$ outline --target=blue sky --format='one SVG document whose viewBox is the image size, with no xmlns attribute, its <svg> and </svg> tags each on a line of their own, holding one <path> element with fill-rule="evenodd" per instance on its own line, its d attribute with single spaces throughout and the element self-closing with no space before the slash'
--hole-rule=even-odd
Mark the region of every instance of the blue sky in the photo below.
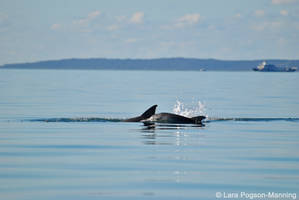
<svg viewBox="0 0 299 200">
<path fill-rule="evenodd" d="M 243 59 L 299 59 L 299 0 L 149 0 L 89 0 L 85 1 L 71 0 L 0 0 L 0 64 L 68 58 L 96 58 L 100 57 L 113 58 L 142 58 L 175 57 L 211 58 L 230 60 Z"/>
</svg>

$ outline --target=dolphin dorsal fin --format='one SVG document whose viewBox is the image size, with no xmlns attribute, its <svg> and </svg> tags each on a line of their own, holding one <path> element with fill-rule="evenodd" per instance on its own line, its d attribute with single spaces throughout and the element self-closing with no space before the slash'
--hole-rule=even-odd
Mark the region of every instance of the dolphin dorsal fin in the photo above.
<svg viewBox="0 0 299 200">
<path fill-rule="evenodd" d="M 146 110 L 141 116 L 141 117 L 145 119 L 149 118 L 153 115 L 155 114 L 156 109 L 157 105 L 153 105 L 153 106 Z"/>
</svg>

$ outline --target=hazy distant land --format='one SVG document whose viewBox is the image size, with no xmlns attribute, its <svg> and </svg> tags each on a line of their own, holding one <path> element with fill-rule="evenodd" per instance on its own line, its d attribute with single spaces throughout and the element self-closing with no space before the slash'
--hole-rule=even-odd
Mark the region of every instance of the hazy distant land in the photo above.
<svg viewBox="0 0 299 200">
<path fill-rule="evenodd" d="M 278 66 L 299 67 L 299 60 L 285 60 L 281 59 L 264 60 L 227 60 L 207 59 L 185 58 L 168 58 L 146 59 L 117 59 L 95 58 L 90 58 L 86 59 L 68 59 L 56 60 L 42 61 L 29 63 L 25 63 L 7 64 L 0 66 L 0 68 L 11 69 L 90 69 L 97 70 L 95 69 L 104 70 L 196 70 L 219 71 L 250 71 L 254 67 L 255 67 L 262 62 L 265 61 L 270 64 L 274 64 Z"/>
</svg>

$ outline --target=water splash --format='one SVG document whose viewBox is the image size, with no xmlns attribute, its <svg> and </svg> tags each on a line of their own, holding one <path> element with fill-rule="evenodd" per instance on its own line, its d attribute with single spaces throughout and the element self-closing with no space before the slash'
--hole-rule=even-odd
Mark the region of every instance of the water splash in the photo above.
<svg viewBox="0 0 299 200">
<path fill-rule="evenodd" d="M 192 105 L 186 105 L 182 102 L 180 100 L 176 100 L 176 104 L 174 105 L 173 112 L 176 114 L 181 115 L 187 117 L 192 117 L 200 115 L 208 116 L 206 114 L 206 106 L 200 101 Z"/>
</svg>

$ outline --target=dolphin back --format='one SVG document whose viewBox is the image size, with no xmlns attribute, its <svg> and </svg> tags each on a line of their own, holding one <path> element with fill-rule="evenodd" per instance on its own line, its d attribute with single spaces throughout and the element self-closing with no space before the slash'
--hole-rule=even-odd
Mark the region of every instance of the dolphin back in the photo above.
<svg viewBox="0 0 299 200">
<path fill-rule="evenodd" d="M 197 117 L 193 117 L 190 119 L 194 120 L 195 124 L 202 124 L 202 120 L 203 120 L 207 117 L 203 116 L 195 116 Z"/>
</svg>

